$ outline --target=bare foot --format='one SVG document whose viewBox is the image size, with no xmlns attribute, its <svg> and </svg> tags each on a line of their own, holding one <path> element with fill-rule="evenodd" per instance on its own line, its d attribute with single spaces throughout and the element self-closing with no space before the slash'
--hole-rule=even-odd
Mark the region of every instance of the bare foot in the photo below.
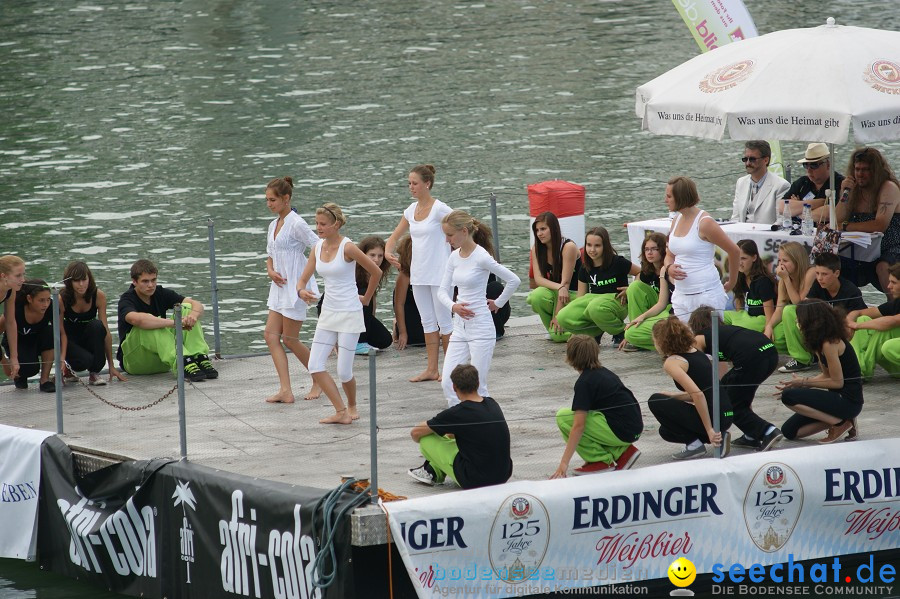
<svg viewBox="0 0 900 599">
<path fill-rule="evenodd" d="M 309 392 L 305 395 L 303 399 L 309 401 L 319 399 L 321 395 L 322 391 L 318 385 L 314 383 Z"/>
<path fill-rule="evenodd" d="M 359 418 L 359 414 L 357 408 L 354 406 L 348 408 L 348 411 L 351 418 L 351 420 L 358 420 Z"/>
<path fill-rule="evenodd" d="M 352 420 L 346 409 L 337 412 L 329 417 L 320 420 L 319 423 L 322 424 L 351 424 Z"/>
<path fill-rule="evenodd" d="M 439 382 L 441 378 L 439 373 L 435 371 L 425 371 L 414 378 L 409 379 L 409 382 L 417 382 L 430 381 L 434 380 Z"/>
<path fill-rule="evenodd" d="M 285 391 L 281 391 L 266 399 L 266 403 L 286 403 L 290 404 L 295 402 L 295 396 L 290 392 Z"/>
</svg>

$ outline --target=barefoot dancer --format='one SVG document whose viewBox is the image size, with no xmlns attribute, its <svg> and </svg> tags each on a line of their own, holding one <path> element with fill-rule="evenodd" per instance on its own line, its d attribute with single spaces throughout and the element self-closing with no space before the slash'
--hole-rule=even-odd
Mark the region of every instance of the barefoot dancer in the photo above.
<svg viewBox="0 0 900 599">
<path fill-rule="evenodd" d="M 269 310 L 264 336 L 278 376 L 280 385 L 279 391 L 265 400 L 270 403 L 292 403 L 296 400 L 292 392 L 288 360 L 282 342 L 298 357 L 304 367 L 308 367 L 310 351 L 299 339 L 299 332 L 306 315 L 307 304 L 296 296 L 296 284 L 307 263 L 305 251 L 320 240 L 307 224 L 290 206 L 293 186 L 291 177 L 275 178 L 268 183 L 265 194 L 267 206 L 278 217 L 269 224 L 267 236 L 267 274 L 272 281 L 267 302 Z M 320 397 L 321 390 L 314 382 L 311 390 L 304 399 L 310 400 Z M 315 279 L 311 277 L 308 288 L 312 293 L 318 293 Z"/>
<path fill-rule="evenodd" d="M 354 244 L 340 233 L 340 228 L 347 222 L 340 207 L 333 203 L 326 203 L 316 211 L 316 227 L 320 239 L 313 251 L 296 287 L 300 298 L 308 303 L 314 302 L 318 296 L 306 287 L 315 272 L 324 278 L 325 290 L 323 305 L 317 324 L 309 360 L 309 371 L 334 406 L 335 414 L 321 420 L 321 424 L 349 424 L 358 418 L 356 403 L 356 382 L 352 373 L 354 355 L 359 333 L 365 330 L 362 305 L 370 303 L 381 277 L 381 269 Z M 336 342 L 338 346 L 337 371 L 347 398 L 347 407 L 345 407 L 333 378 L 325 369 L 326 361 Z M 356 266 L 358 262 L 369 274 L 368 286 L 362 298 L 358 294 L 356 284 Z"/>
<path fill-rule="evenodd" d="M 427 362 L 425 371 L 409 380 L 415 382 L 440 379 L 440 371 L 438 367 L 438 344 L 442 343 L 446 354 L 452 327 L 451 314 L 438 298 L 438 293 L 451 249 L 445 238 L 441 225 L 443 218 L 452 211 L 446 204 L 432 197 L 431 192 L 434 182 L 435 168 L 431 165 L 420 165 L 413 168 L 408 177 L 410 194 L 417 200 L 404 211 L 399 223 L 386 243 L 386 257 L 391 264 L 399 269 L 401 264 L 394 254 L 394 246 L 408 229 L 412 240 L 412 260 L 410 278 L 416 304 L 420 313 L 426 342 Z"/>
</svg>

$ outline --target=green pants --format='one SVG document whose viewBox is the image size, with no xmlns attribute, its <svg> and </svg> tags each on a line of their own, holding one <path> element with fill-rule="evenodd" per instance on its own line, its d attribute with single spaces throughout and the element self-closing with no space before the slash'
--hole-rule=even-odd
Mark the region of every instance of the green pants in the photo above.
<svg viewBox="0 0 900 599">
<path fill-rule="evenodd" d="M 149 329 L 141 329 L 135 326 L 127 335 L 121 346 L 123 354 L 123 365 L 127 373 L 137 375 L 162 373 L 167 371 L 176 372 L 175 328 Z M 183 331 L 183 355 L 187 357 L 199 354 L 207 355 L 210 349 L 204 338 L 199 320 L 192 329 Z M 182 316 L 189 314 L 191 308 L 190 304 L 182 304 Z"/>
<path fill-rule="evenodd" d="M 586 463 L 603 462 L 612 465 L 632 443 L 620 440 L 611 431 L 603 413 L 598 411 L 588 411 L 583 434 L 576 448 L 576 452 Z M 564 439 L 568 440 L 574 421 L 574 412 L 569 408 L 562 408 L 557 412 L 556 419 L 557 425 Z"/>
<path fill-rule="evenodd" d="M 611 293 L 607 294 L 587 294 L 573 299 L 557 313 L 557 321 L 563 329 L 573 334 L 585 334 L 595 337 L 605 332 L 611 335 L 620 334 L 624 329 L 624 319 L 626 315 L 626 308 L 616 298 L 616 294 Z"/>
<path fill-rule="evenodd" d="M 439 478 L 434 482 L 442 482 L 445 476 L 450 476 L 453 481 L 458 482 L 453 471 L 453 464 L 459 451 L 455 440 L 435 434 L 430 434 L 423 437 L 419 440 L 419 444 L 420 452 L 430 464 L 432 468 L 437 474 Z"/>
<path fill-rule="evenodd" d="M 754 316 L 750 316 L 748 312 L 742 310 L 738 311 L 729 310 L 724 312 L 723 319 L 726 324 L 748 329 L 762 333 L 765 329 L 766 321 L 765 315 Z"/>
<path fill-rule="evenodd" d="M 543 287 L 537 287 L 531 291 L 527 297 L 526 301 L 539 316 L 544 327 L 548 332 L 551 340 L 555 342 L 566 342 L 572 334 L 567 331 L 561 334 L 551 330 L 551 323 L 558 297 L 558 291 Z"/>
<path fill-rule="evenodd" d="M 873 377 L 875 364 L 879 364 L 893 376 L 900 377 L 900 326 L 886 331 L 879 331 L 868 329 L 859 329 L 855 331 L 851 343 L 858 357 L 862 376 L 868 378 Z M 873 320 L 867 316 L 862 316 L 857 319 L 858 323 Z"/>
<path fill-rule="evenodd" d="M 652 287 L 639 279 L 635 279 L 627 288 L 626 292 L 627 302 L 627 315 L 630 322 L 648 310 L 656 304 L 659 298 L 658 292 Z"/>
<path fill-rule="evenodd" d="M 782 316 L 783 331 L 786 349 L 790 356 L 801 363 L 808 364 L 812 361 L 812 356 L 805 345 L 805 341 L 801 332 L 797 325 L 796 310 L 796 306 L 792 304 L 784 306 Z"/>
</svg>

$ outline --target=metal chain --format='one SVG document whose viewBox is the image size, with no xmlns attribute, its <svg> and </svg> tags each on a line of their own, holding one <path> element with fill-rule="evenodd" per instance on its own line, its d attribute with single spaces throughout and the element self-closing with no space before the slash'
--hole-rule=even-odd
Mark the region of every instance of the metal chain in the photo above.
<svg viewBox="0 0 900 599">
<path fill-rule="evenodd" d="M 104 398 L 99 395 L 84 382 L 81 377 L 78 377 L 78 381 L 89 393 L 102 402 L 114 408 L 115 408 L 127 411 L 139 411 L 148 409 L 160 403 L 174 393 L 177 389 L 177 384 L 174 386 L 160 398 L 146 405 L 135 407 L 119 405 Z"/>
</svg>

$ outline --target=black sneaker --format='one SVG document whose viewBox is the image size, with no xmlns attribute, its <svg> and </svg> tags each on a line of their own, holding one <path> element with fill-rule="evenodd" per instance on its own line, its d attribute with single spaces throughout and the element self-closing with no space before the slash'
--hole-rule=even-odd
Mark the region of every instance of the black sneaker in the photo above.
<svg viewBox="0 0 900 599">
<path fill-rule="evenodd" d="M 761 441 L 758 451 L 762 452 L 767 451 L 775 447 L 783 438 L 782 432 L 779 428 L 775 427 L 772 431 L 765 435 Z"/>
<path fill-rule="evenodd" d="M 193 356 L 185 358 L 184 373 L 184 378 L 192 382 L 199 382 L 205 380 L 206 376 Z"/>
<path fill-rule="evenodd" d="M 408 469 L 408 475 L 414 479 L 425 484 L 432 485 L 440 484 L 444 482 L 443 479 L 439 479 L 430 464 L 426 461 L 422 466 L 415 468 Z"/>
<path fill-rule="evenodd" d="M 55 393 L 56 389 L 54 381 L 47 380 L 39 384 L 39 390 L 42 392 L 51 393 Z"/>
<path fill-rule="evenodd" d="M 201 354 L 193 357 L 195 361 L 199 366 L 206 379 L 214 379 L 218 378 L 219 373 L 213 366 L 208 356 Z"/>
<path fill-rule="evenodd" d="M 612 345 L 618 347 L 624 340 L 624 332 L 620 333 L 612 336 Z"/>
<path fill-rule="evenodd" d="M 801 363 L 795 359 L 792 359 L 778 369 L 778 371 L 782 373 L 789 373 L 800 372 L 808 370 L 812 368 L 812 364 Z"/>
<path fill-rule="evenodd" d="M 736 448 L 755 449 L 759 448 L 761 444 L 759 440 L 751 439 L 744 435 L 742 436 L 732 441 L 731 445 Z"/>
<path fill-rule="evenodd" d="M 16 377 L 14 380 L 14 384 L 16 389 L 28 389 L 28 381 L 26 377 Z"/>
</svg>

